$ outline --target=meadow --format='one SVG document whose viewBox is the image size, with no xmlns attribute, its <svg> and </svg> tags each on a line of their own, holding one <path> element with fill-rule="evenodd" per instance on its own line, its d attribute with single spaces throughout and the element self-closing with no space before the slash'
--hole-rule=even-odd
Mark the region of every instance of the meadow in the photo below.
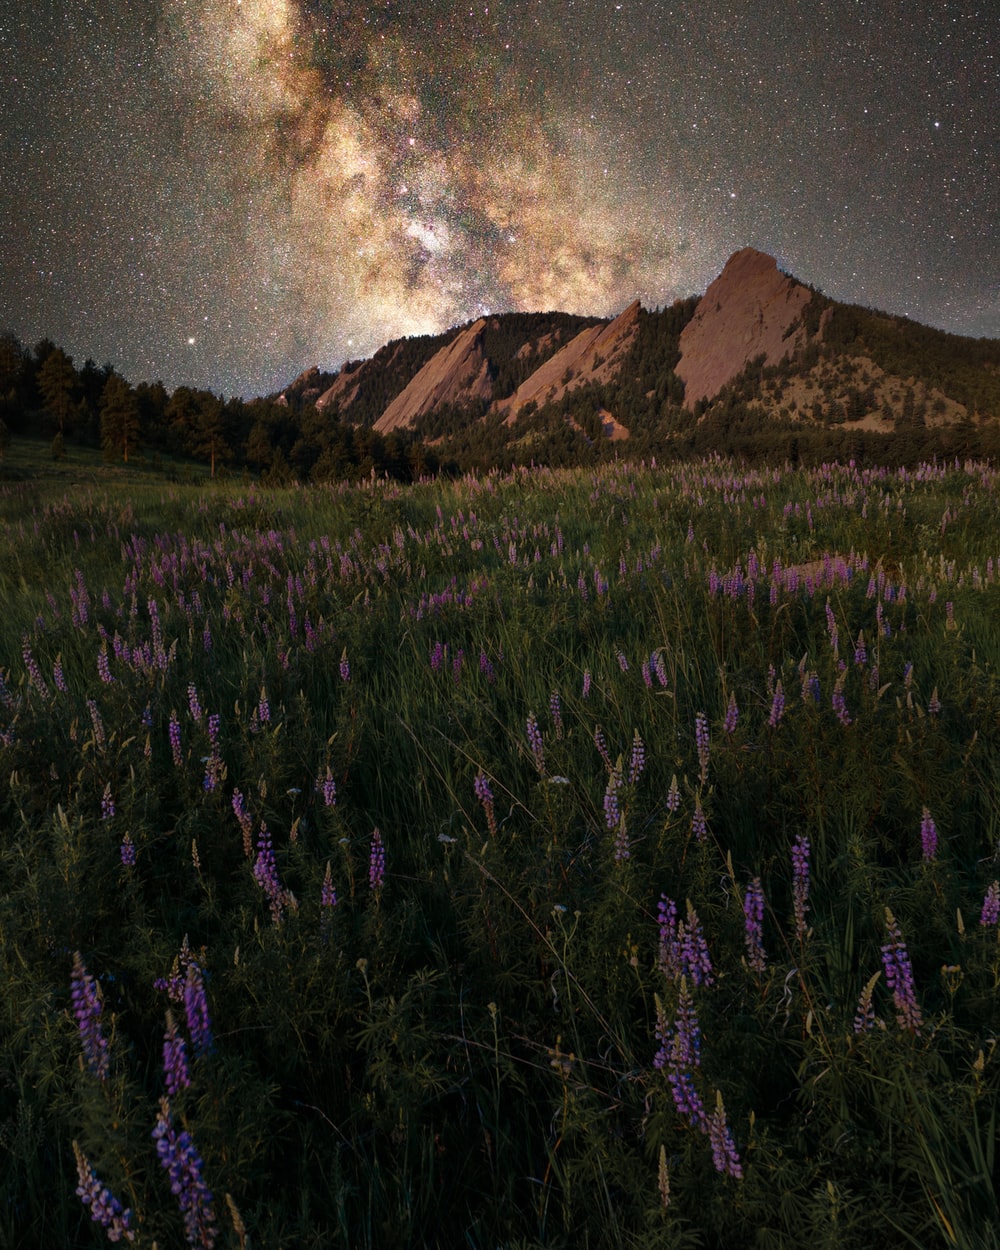
<svg viewBox="0 0 1000 1250">
<path fill-rule="evenodd" d="M 382 481 L 269 491 L 249 483 L 0 483 L 0 1244 L 5 1246 L 394 1247 L 992 1247 L 1000 1240 L 996 1163 L 1000 949 L 1000 475 L 989 464 L 754 469 L 716 458 L 687 465 L 607 464 L 591 471 L 522 470 L 404 486 Z"/>
</svg>

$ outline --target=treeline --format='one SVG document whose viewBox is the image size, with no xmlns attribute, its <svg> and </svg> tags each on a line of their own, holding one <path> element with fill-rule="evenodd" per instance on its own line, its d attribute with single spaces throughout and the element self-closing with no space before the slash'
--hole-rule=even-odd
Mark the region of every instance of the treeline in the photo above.
<svg viewBox="0 0 1000 1250">
<path fill-rule="evenodd" d="M 53 458 L 61 459 L 73 445 L 102 449 L 108 462 L 128 463 L 140 457 L 155 461 L 167 456 L 191 459 L 205 465 L 212 476 L 228 471 L 250 471 L 271 482 L 359 478 L 374 473 L 405 480 L 447 469 L 436 452 L 405 431 L 382 437 L 371 429 L 340 421 L 335 413 L 321 413 L 311 404 L 298 409 L 277 399 L 244 400 L 219 396 L 210 391 L 181 386 L 169 393 L 161 382 L 130 384 L 109 363 L 99 367 L 89 358 L 79 370 L 67 353 L 46 338 L 29 350 L 13 334 L 0 335 L 0 456 L 12 437 L 26 436 L 50 441 Z"/>
</svg>

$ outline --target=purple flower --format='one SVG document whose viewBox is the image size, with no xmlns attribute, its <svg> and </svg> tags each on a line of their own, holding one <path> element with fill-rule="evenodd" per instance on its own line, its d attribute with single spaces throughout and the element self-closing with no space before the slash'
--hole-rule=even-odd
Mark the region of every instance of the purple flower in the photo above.
<svg viewBox="0 0 1000 1250">
<path fill-rule="evenodd" d="M 941 705 L 936 685 L 933 689 L 932 694 L 927 707 L 928 713 L 932 715 L 938 715 L 941 711 Z"/>
<path fill-rule="evenodd" d="M 270 722 L 270 707 L 266 688 L 262 687 L 258 704 L 256 710 L 257 718 L 260 724 L 266 724 Z"/>
<path fill-rule="evenodd" d="M 61 658 L 57 658 L 53 667 L 53 679 L 57 689 L 62 692 L 66 692 L 68 689 L 64 674 Z"/>
<path fill-rule="evenodd" d="M 712 985 L 714 978 L 712 964 L 699 919 L 693 906 L 688 899 L 686 921 L 679 921 L 677 931 L 682 974 L 688 976 L 696 987 Z"/>
<path fill-rule="evenodd" d="M 183 989 L 183 999 L 188 1030 L 196 1057 L 202 1057 L 212 1052 L 214 1046 L 203 977 L 200 967 L 193 959 L 189 959 Z"/>
<path fill-rule="evenodd" d="M 855 644 L 854 661 L 857 666 L 863 666 L 867 661 L 867 653 L 864 638 L 864 633 L 861 629 Z"/>
<path fill-rule="evenodd" d="M 877 972 L 868 982 L 859 997 L 855 1017 L 853 1023 L 853 1031 L 856 1036 L 869 1032 L 874 1027 L 875 1019 L 873 1000 L 873 991 L 879 975 Z"/>
<path fill-rule="evenodd" d="M 889 940 L 882 948 L 882 959 L 887 985 L 892 994 L 899 1026 L 914 1033 L 919 1033 L 923 1021 L 916 998 L 911 965 L 906 945 L 893 914 L 886 907 L 886 924 Z"/>
<path fill-rule="evenodd" d="M 707 1118 L 701 1098 L 695 1087 L 692 1074 L 688 1071 L 671 1070 L 668 1075 L 673 1099 L 678 1112 L 697 1128 L 704 1130 L 707 1124 Z"/>
<path fill-rule="evenodd" d="M 121 1240 L 134 1241 L 135 1233 L 130 1229 L 131 1209 L 123 1209 L 121 1204 L 109 1189 L 101 1183 L 93 1171 L 86 1157 L 74 1140 L 73 1148 L 77 1166 L 79 1182 L 75 1192 L 90 1211 L 91 1219 L 105 1228 L 109 1242 L 117 1242 Z"/>
<path fill-rule="evenodd" d="M 164 1037 L 163 1050 L 163 1067 L 165 1082 L 169 1096 L 174 1097 L 182 1090 L 189 1088 L 191 1083 L 187 1060 L 186 1044 L 183 1038 L 178 1032 L 172 1012 L 168 1011 L 166 1015 L 167 1027 Z"/>
<path fill-rule="evenodd" d="M 185 1235 L 189 1245 L 212 1250 L 218 1230 L 215 1224 L 213 1197 L 202 1176 L 203 1162 L 187 1130 L 178 1133 L 174 1125 L 169 1100 L 163 1097 L 160 1101 L 160 1109 L 152 1135 L 162 1167 L 168 1172 L 171 1190 L 177 1198 L 184 1222 Z"/>
<path fill-rule="evenodd" d="M 194 683 L 189 683 L 188 688 L 188 698 L 189 712 L 192 719 L 196 722 L 200 722 L 203 714 L 198 695 L 197 689 Z"/>
<path fill-rule="evenodd" d="M 695 801 L 695 809 L 692 816 L 691 827 L 692 832 L 698 842 L 703 841 L 707 833 L 707 822 L 701 804 L 700 796 L 696 796 Z"/>
<path fill-rule="evenodd" d="M 621 777 L 620 770 L 615 766 L 609 776 L 603 801 L 606 824 L 608 830 L 614 830 L 618 827 L 621 820 L 621 812 L 618 797 L 618 790 L 621 783 Z"/>
<path fill-rule="evenodd" d="M 674 901 L 662 893 L 658 905 L 657 923 L 659 932 L 658 949 L 658 962 L 661 970 L 670 980 L 678 980 L 683 974 L 682 969 L 676 905 Z"/>
<path fill-rule="evenodd" d="M 383 886 L 385 873 L 385 852 L 379 828 L 374 828 L 370 844 L 369 871 L 369 883 L 371 891 L 378 893 Z"/>
<path fill-rule="evenodd" d="M 644 769 L 646 756 L 645 747 L 637 729 L 633 733 L 633 741 L 629 769 L 628 781 L 630 785 L 635 785 L 640 778 Z"/>
<path fill-rule="evenodd" d="M 708 1129 L 711 1144 L 714 1166 L 719 1173 L 730 1176 L 735 1179 L 742 1179 L 742 1169 L 731 1131 L 727 1128 L 726 1117 L 721 1092 L 717 1091 L 717 1105 L 709 1122 Z"/>
<path fill-rule="evenodd" d="M 339 674 L 342 681 L 349 682 L 351 678 L 350 664 L 347 655 L 346 648 L 342 654 L 339 664 Z"/>
<path fill-rule="evenodd" d="M 938 837 L 936 825 L 929 809 L 925 806 L 922 810 L 922 815 L 920 827 L 920 834 L 923 860 L 932 862 L 936 856 Z"/>
<path fill-rule="evenodd" d="M 494 837 L 497 829 L 494 806 L 494 797 L 487 779 L 480 768 L 474 782 L 474 792 L 482 805 L 485 813 L 490 834 Z"/>
<path fill-rule="evenodd" d="M 808 900 L 810 881 L 810 841 L 805 835 L 797 835 L 791 853 L 793 873 L 793 914 L 797 941 L 803 941 L 806 935 L 806 917 L 808 910 Z"/>
<path fill-rule="evenodd" d="M 681 978 L 677 1010 L 674 1021 L 674 1029 L 669 1045 L 668 1057 L 671 1067 L 688 1069 L 700 1067 L 701 1041 L 700 1027 L 687 984 L 686 978 Z"/>
<path fill-rule="evenodd" d="M 831 699 L 831 704 L 837 718 L 843 727 L 847 727 L 851 725 L 852 719 L 847 709 L 845 697 L 843 691 L 843 676 L 835 684 Z"/>
<path fill-rule="evenodd" d="M 598 751 L 607 770 L 611 773 L 613 766 L 603 733 L 599 725 L 594 732 L 594 740 L 595 746 Z"/>
<path fill-rule="evenodd" d="M 535 715 L 532 711 L 528 716 L 526 724 L 528 741 L 536 767 L 543 776 L 545 771 L 543 741 L 542 735 Z"/>
<path fill-rule="evenodd" d="M 1000 920 L 1000 881 L 994 880 L 987 889 L 983 902 L 980 920 L 981 926 L 996 926 Z"/>
<path fill-rule="evenodd" d="M 588 699 L 591 689 L 592 679 L 590 670 L 586 669 L 583 676 L 582 691 L 582 695 L 583 699 Z"/>
<path fill-rule="evenodd" d="M 116 809 L 111 789 L 110 782 L 105 785 L 101 800 L 101 817 L 102 821 L 107 821 L 113 819 L 116 813 Z"/>
<path fill-rule="evenodd" d="M 88 699 L 86 704 L 91 717 L 95 744 L 98 749 L 103 749 L 106 741 L 105 731 L 100 711 L 96 703 L 93 699 Z"/>
<path fill-rule="evenodd" d="M 727 736 L 731 736 L 734 733 L 737 726 L 739 715 L 739 710 L 733 693 L 730 693 L 723 725 L 724 731 Z"/>
<path fill-rule="evenodd" d="M 558 691 L 553 691 L 550 695 L 549 703 L 550 713 L 557 740 L 562 739 L 564 735 L 564 727 L 562 717 L 560 697 Z"/>
<path fill-rule="evenodd" d="M 172 710 L 170 718 L 168 730 L 173 762 L 176 767 L 180 767 L 182 763 L 181 742 L 181 733 L 179 721 L 176 712 Z"/>
<path fill-rule="evenodd" d="M 703 712 L 697 712 L 695 723 L 695 733 L 697 752 L 699 763 L 699 780 L 703 786 L 707 780 L 710 748 L 708 720 Z"/>
<path fill-rule="evenodd" d="M 262 820 L 257 843 L 257 856 L 253 870 L 253 876 L 268 898 L 273 923 L 276 928 L 281 924 L 286 897 L 279 878 L 271 838 L 266 825 Z"/>
<path fill-rule="evenodd" d="M 130 833 L 126 831 L 120 845 L 120 859 L 123 866 L 128 867 L 133 867 L 136 862 L 136 848 L 131 838 Z"/>
<path fill-rule="evenodd" d="M 107 644 L 103 643 L 98 653 L 97 666 L 100 679 L 104 684 L 114 684 L 114 679 L 110 671 Z"/>
<path fill-rule="evenodd" d="M 665 803 L 667 810 L 671 813 L 676 813 L 680 806 L 680 797 L 678 784 L 676 774 L 674 774 L 668 791 Z"/>
<path fill-rule="evenodd" d="M 89 1071 L 103 1081 L 107 1077 L 109 1070 L 108 1042 L 103 1035 L 100 1023 L 103 1005 L 94 980 L 88 975 L 80 954 L 76 951 L 71 976 L 71 999 L 79 1033 L 85 1063 Z"/>
<path fill-rule="evenodd" d="M 320 787 L 323 796 L 324 806 L 329 807 L 334 806 L 336 802 L 336 785 L 330 767 L 327 766 L 325 775 Z"/>
<path fill-rule="evenodd" d="M 748 965 L 756 973 L 763 973 L 766 963 L 766 957 L 763 946 L 763 930 L 764 898 L 760 878 L 754 877 L 747 889 L 744 898 L 743 906 L 745 921 L 745 938 Z"/>
<path fill-rule="evenodd" d="M 785 699 L 781 681 L 779 680 L 774 689 L 771 709 L 768 721 L 769 726 L 775 730 L 780 724 L 783 714 L 785 706 Z"/>
</svg>

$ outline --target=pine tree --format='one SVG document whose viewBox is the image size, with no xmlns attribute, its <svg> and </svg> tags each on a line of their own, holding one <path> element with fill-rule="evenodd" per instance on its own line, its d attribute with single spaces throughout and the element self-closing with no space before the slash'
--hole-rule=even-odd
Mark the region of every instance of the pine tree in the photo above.
<svg viewBox="0 0 1000 1250">
<path fill-rule="evenodd" d="M 47 410 L 56 420 L 59 432 L 64 432 L 77 412 L 76 396 L 79 390 L 79 380 L 70 357 L 60 348 L 55 348 L 46 357 L 38 370 L 37 384 Z"/>
<path fill-rule="evenodd" d="M 102 393 L 100 409 L 101 443 L 105 459 L 109 461 L 115 460 L 120 456 L 126 464 L 130 453 L 138 450 L 140 425 L 138 404 L 134 392 L 125 380 L 113 373 L 109 378 Z"/>
</svg>

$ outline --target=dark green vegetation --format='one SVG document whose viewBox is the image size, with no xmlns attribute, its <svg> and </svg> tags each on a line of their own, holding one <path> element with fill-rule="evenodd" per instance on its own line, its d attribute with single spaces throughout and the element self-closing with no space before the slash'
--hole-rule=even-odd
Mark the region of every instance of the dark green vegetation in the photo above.
<svg viewBox="0 0 1000 1250">
<path fill-rule="evenodd" d="M 130 1212 L 138 1245 L 184 1245 L 182 1218 L 150 1136 L 166 1089 L 162 1049 L 168 1009 L 188 1049 L 190 1084 L 171 1097 L 171 1120 L 201 1158 L 214 1216 L 193 1227 L 195 1244 L 322 1247 L 996 1247 L 999 930 L 984 899 L 997 876 L 1000 798 L 1000 479 L 990 467 L 759 469 L 714 459 L 668 470 L 619 465 L 566 473 L 518 471 L 408 487 L 385 481 L 309 489 L 144 484 L 48 493 L 36 481 L 0 485 L 0 1245 L 99 1246 L 105 1237 L 77 1198 L 73 1143 Z M 713 968 L 710 984 L 657 923 L 661 896 L 674 901 L 692 948 L 702 932 Z M 759 942 L 749 942 L 743 906 L 756 878 L 764 897 Z M 376 828 L 385 853 L 384 880 L 371 877 Z M 214 1042 L 209 1046 L 194 1002 L 203 988 Z M 809 839 L 808 887 L 791 854 Z M 87 1008 L 82 967 L 104 1005 Z M 190 992 L 156 987 L 175 970 Z"/>
</svg>

